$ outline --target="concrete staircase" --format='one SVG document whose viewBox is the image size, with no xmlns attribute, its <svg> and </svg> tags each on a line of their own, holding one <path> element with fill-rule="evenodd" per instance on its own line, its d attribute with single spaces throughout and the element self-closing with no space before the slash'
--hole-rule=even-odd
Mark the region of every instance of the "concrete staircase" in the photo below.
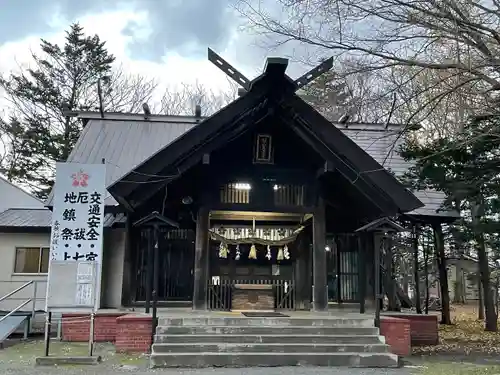
<svg viewBox="0 0 500 375">
<path fill-rule="evenodd" d="M 286 317 L 268 318 L 249 318 L 242 316 L 223 316 L 225 317 L 160 318 L 151 355 L 151 367 L 243 367 L 266 366 L 339 366 L 362 367 L 398 367 L 398 356 L 390 353 L 388 346 L 371 319 L 360 318 L 346 319 L 326 316 L 325 318 L 290 318 Z"/>
</svg>

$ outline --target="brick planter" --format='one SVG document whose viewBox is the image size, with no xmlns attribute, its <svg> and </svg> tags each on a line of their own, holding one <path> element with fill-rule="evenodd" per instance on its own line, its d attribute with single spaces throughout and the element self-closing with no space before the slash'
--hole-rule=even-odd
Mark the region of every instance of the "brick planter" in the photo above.
<svg viewBox="0 0 500 375">
<path fill-rule="evenodd" d="M 434 315 L 414 314 L 391 314 L 386 316 L 405 319 L 410 322 L 411 338 L 411 346 L 419 346 L 436 345 L 439 343 L 438 328 L 438 316 Z"/>
<path fill-rule="evenodd" d="M 133 314 L 129 314 L 116 318 L 116 335 L 115 348 L 117 352 L 140 353 L 146 353 L 149 351 L 151 343 L 152 325 L 152 317 L 148 315 Z"/>
<path fill-rule="evenodd" d="M 90 314 L 62 314 L 62 337 L 63 341 L 78 342 L 86 342 L 89 340 L 90 328 Z M 117 318 L 125 314 L 123 313 L 100 313 L 95 316 L 94 329 L 94 342 L 115 342 L 116 330 Z"/>
<path fill-rule="evenodd" d="M 399 317 L 382 316 L 380 326 L 380 334 L 385 336 L 386 343 L 390 346 L 392 353 L 402 356 L 408 356 L 411 352 L 411 334 L 410 321 L 405 318 Z"/>
</svg>

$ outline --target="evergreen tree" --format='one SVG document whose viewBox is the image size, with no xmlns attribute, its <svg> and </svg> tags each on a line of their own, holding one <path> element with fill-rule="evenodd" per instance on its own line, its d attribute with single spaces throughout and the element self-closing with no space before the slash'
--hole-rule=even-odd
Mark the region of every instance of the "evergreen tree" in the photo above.
<svg viewBox="0 0 500 375">
<path fill-rule="evenodd" d="M 30 186 L 40 198 L 46 197 L 53 183 L 55 161 L 66 161 L 81 131 L 80 121 L 65 115 L 65 111 L 71 110 L 94 109 L 98 103 L 96 86 L 97 80 L 109 77 L 115 57 L 106 50 L 105 43 L 96 35 L 86 37 L 81 26 L 76 23 L 67 31 L 65 43 L 62 47 L 44 40 L 40 41 L 42 53 L 33 55 L 34 67 L 20 74 L 14 74 L 0 81 L 14 110 L 13 116 L 3 129 L 15 142 L 9 145 L 9 152 L 1 167 L 1 172 L 11 180 Z"/>
<path fill-rule="evenodd" d="M 416 165 L 406 176 L 414 187 L 432 187 L 445 192 L 448 198 L 444 205 L 455 208 L 464 213 L 468 213 L 463 221 L 457 223 L 463 243 L 473 243 L 479 260 L 479 268 L 482 287 L 485 292 L 483 297 L 486 316 L 486 331 L 497 331 L 497 321 L 490 279 L 489 259 L 488 248 L 494 254 L 498 254 L 498 234 L 500 230 L 499 214 L 500 210 L 499 194 L 500 190 L 500 143 L 498 142 L 500 126 L 500 116 L 490 116 L 473 121 L 465 126 L 454 138 L 440 139 L 424 144 L 415 141 L 407 143 L 401 152 L 404 158 L 416 161 Z"/>
</svg>

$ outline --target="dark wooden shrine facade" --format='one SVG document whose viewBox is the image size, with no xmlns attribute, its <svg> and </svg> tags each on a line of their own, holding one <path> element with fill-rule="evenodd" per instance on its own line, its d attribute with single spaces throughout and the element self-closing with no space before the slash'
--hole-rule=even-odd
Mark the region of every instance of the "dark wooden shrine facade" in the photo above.
<svg viewBox="0 0 500 375">
<path fill-rule="evenodd" d="M 210 245 L 209 230 L 215 223 L 234 227 L 252 225 L 278 228 L 304 226 L 305 228 L 290 246 L 292 257 L 282 278 L 267 274 L 272 283 L 288 290 L 293 285 L 293 303 L 284 302 L 287 308 L 326 310 L 329 299 L 339 302 L 361 300 L 365 292 L 359 282 L 368 259 L 373 251 L 373 234 L 352 235 L 356 229 L 380 217 L 398 216 L 423 205 L 377 162 L 295 94 L 298 85 L 285 74 L 286 59 L 268 60 L 264 73 L 251 82 L 245 94 L 168 145 L 109 188 L 116 200 L 129 211 L 128 226 L 129 238 L 126 253 L 129 271 L 124 278 L 124 295 L 128 303 L 144 299 L 143 280 L 146 276 L 145 250 L 150 239 L 144 229 L 131 227 L 130 222 L 155 211 L 179 223 L 179 229 L 167 230 L 160 241 L 162 279 L 158 293 L 171 301 L 191 299 L 194 309 L 212 308 L 209 301 L 217 249 Z M 182 286 L 175 284 L 175 291 L 169 290 L 175 278 L 182 278 Z M 336 237 L 335 246 L 327 246 L 328 235 Z M 226 264 L 234 266 L 234 260 Z"/>
</svg>

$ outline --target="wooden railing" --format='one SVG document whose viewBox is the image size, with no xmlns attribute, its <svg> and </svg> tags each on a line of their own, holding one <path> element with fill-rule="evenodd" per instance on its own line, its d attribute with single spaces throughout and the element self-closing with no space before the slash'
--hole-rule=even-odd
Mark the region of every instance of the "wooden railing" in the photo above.
<svg viewBox="0 0 500 375">
<path fill-rule="evenodd" d="M 272 285 L 273 287 L 275 310 L 295 310 L 295 286 L 293 280 L 266 280 L 244 279 L 235 279 L 231 280 L 222 278 L 223 279 L 209 280 L 207 295 L 207 307 L 211 310 L 217 310 L 230 311 L 231 309 L 232 294 L 235 284 L 261 284 Z"/>
<path fill-rule="evenodd" d="M 221 187 L 220 192 L 220 203 L 239 204 L 246 204 L 250 203 L 250 189 L 245 189 L 237 185 L 244 185 L 236 183 L 231 183 L 225 185 Z"/>
<path fill-rule="evenodd" d="M 278 206 L 303 206 L 305 202 L 305 185 L 296 185 L 286 184 L 284 185 L 274 185 L 273 190 L 274 188 L 274 204 Z"/>
</svg>

